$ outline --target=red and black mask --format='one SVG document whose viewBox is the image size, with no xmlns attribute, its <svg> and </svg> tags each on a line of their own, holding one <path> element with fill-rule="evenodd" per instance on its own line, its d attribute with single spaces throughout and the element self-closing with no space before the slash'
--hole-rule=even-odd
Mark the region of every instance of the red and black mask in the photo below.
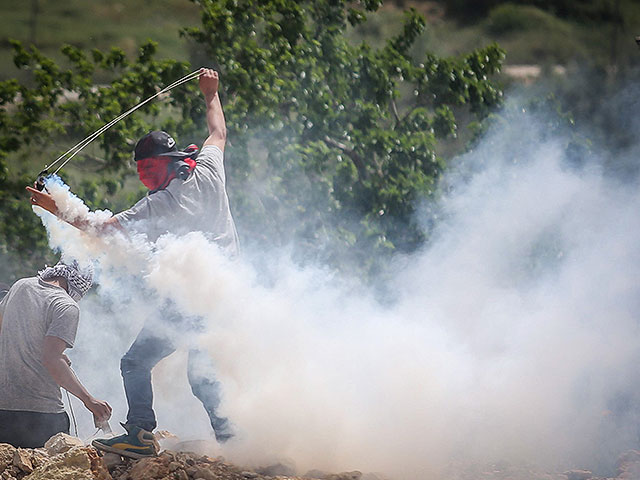
<svg viewBox="0 0 640 480">
<path fill-rule="evenodd" d="M 140 180 L 150 191 L 155 191 L 166 188 L 172 180 L 179 177 L 185 180 L 194 169 L 196 165 L 196 161 L 192 158 L 186 157 L 182 159 L 178 159 L 171 157 L 162 156 L 148 158 L 137 161 L 137 169 Z"/>
<path fill-rule="evenodd" d="M 166 132 L 154 131 L 141 138 L 135 149 L 135 157 L 139 177 L 142 183 L 153 192 L 166 188 L 171 181 L 175 178 L 186 180 L 196 166 L 196 162 L 193 158 L 198 152 L 197 146 L 191 144 L 183 151 L 178 151 L 175 146 L 175 142 Z"/>
</svg>

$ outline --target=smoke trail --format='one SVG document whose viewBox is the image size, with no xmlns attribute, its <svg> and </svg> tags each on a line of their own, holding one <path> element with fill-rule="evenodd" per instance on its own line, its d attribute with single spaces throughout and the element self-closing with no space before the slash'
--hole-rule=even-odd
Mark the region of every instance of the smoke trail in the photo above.
<svg viewBox="0 0 640 480">
<path fill-rule="evenodd" d="M 100 226 L 113 215 L 107 210 L 90 211 L 83 201 L 70 191 L 69 187 L 56 175 L 46 178 L 46 188 L 56 203 L 62 217 L 66 221 L 61 221 L 40 207 L 33 207 L 34 211 L 41 219 L 47 230 L 50 245 L 53 250 L 63 252 L 83 262 L 96 261 L 104 268 L 119 268 L 133 274 L 137 274 L 145 271 L 151 251 L 144 237 L 138 236 L 127 238 L 121 232 L 115 231 L 106 234 L 100 230 Z M 82 219 L 86 224 L 86 229 L 81 231 L 66 222 L 74 222 Z"/>
<path fill-rule="evenodd" d="M 545 126 L 524 115 L 492 130 L 476 149 L 458 162 L 465 174 L 451 172 L 447 179 L 451 192 L 441 204 L 442 219 L 428 248 L 398 262 L 397 273 L 388 288 L 398 295 L 393 305 L 382 306 L 364 289 L 356 293 L 322 268 L 299 268 L 277 252 L 267 253 L 279 272 L 272 286 L 261 286 L 248 263 L 228 261 L 197 232 L 178 239 L 166 235 L 143 257 L 145 287 L 109 268 L 103 268 L 97 298 L 85 307 L 78 345 L 101 345 L 99 360 L 89 347 L 78 356 L 79 375 L 102 372 L 90 382 L 116 406 L 115 416 L 123 418 L 125 408 L 117 370 L 118 361 L 153 305 L 134 293 L 152 287 L 160 297 L 170 297 L 187 313 L 204 317 L 207 329 L 197 341 L 211 353 L 224 389 L 223 410 L 237 426 L 239 437 L 221 451 L 244 465 L 290 458 L 302 472 L 306 469 L 378 471 L 395 478 L 437 477 L 452 461 L 489 462 L 498 460 L 535 462 L 543 468 L 585 467 L 606 469 L 621 450 L 637 444 L 637 411 L 632 405 L 640 396 L 634 372 L 640 353 L 637 337 L 640 300 L 640 195 L 636 179 L 625 184 L 605 177 L 593 163 L 580 170 L 569 168 L 561 132 L 551 138 Z M 206 434 L 206 415 L 188 390 L 179 358 L 160 365 L 155 376 L 159 425 L 183 436 Z M 46 222 L 53 246 L 80 251 L 92 242 L 85 236 L 66 237 Z M 110 254 L 102 253 L 98 261 L 113 266 Z"/>
</svg>

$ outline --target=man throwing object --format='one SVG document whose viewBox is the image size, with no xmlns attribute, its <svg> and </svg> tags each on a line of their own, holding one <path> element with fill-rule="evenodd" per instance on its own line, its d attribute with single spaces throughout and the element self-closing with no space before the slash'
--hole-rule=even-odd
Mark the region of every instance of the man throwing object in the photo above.
<svg viewBox="0 0 640 480">
<path fill-rule="evenodd" d="M 231 257 L 238 254 L 238 239 L 227 196 L 223 154 L 226 141 L 226 125 L 218 93 L 218 73 L 209 69 L 202 69 L 198 82 L 206 103 L 206 118 L 209 134 L 199 154 L 197 147 L 193 145 L 180 152 L 173 138 L 165 132 L 159 131 L 150 132 L 137 142 L 134 155 L 140 180 L 151 192 L 131 208 L 108 219 L 98 230 L 105 233 L 114 228 L 130 233 L 144 234 L 151 243 L 166 233 L 180 235 L 199 230 Z M 157 426 L 153 405 L 151 371 L 158 362 L 175 351 L 177 339 L 183 338 L 189 328 L 198 328 L 197 321 L 183 318 L 172 302 L 166 301 L 156 315 L 149 319 L 120 363 L 129 409 L 125 426 L 127 433 L 115 438 L 94 440 L 95 448 L 135 458 L 157 454 L 158 447 L 152 432 Z M 217 413 L 220 400 L 218 383 L 207 365 L 210 361 L 207 355 L 193 348 L 189 353 L 189 381 L 194 395 L 203 403 L 217 440 L 222 443 L 232 437 L 229 422 Z M 31 194 L 31 202 L 64 219 L 50 194 L 27 187 Z M 83 230 L 89 226 L 87 221 L 74 219 L 70 223 Z"/>
</svg>

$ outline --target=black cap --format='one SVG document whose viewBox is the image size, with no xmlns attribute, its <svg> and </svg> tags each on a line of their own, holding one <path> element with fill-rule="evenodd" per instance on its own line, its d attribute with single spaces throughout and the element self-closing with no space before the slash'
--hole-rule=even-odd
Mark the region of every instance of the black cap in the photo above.
<svg viewBox="0 0 640 480">
<path fill-rule="evenodd" d="M 178 151 L 175 140 L 167 133 L 163 131 L 152 131 L 141 138 L 136 144 L 134 152 L 134 159 L 137 161 L 147 158 L 161 156 L 167 156 L 181 158 L 188 156 L 185 152 Z"/>
</svg>

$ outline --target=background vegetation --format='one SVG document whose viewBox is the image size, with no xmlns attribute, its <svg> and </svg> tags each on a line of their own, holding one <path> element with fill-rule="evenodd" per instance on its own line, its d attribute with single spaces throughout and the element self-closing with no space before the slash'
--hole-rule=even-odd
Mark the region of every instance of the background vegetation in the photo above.
<svg viewBox="0 0 640 480">
<path fill-rule="evenodd" d="M 637 74 L 640 55 L 632 37 L 640 33 L 640 5 L 629 0 L 560 2 L 530 1 L 513 2 L 452 0 L 437 2 L 250 1 L 170 0 L 159 2 L 57 2 L 34 0 L 29 2 L 3 1 L 0 8 L 6 26 L 0 44 L 1 74 L 0 101 L 0 279 L 10 280 L 29 274 L 54 257 L 23 191 L 44 165 L 127 108 L 200 65 L 212 65 L 222 72 L 223 100 L 230 128 L 230 145 L 227 153 L 229 192 L 244 245 L 295 245 L 294 254 L 299 261 L 319 261 L 364 276 L 380 271 L 389 255 L 412 251 L 427 241 L 429 232 L 415 224 L 413 214 L 416 203 L 437 195 L 440 172 L 482 129 L 483 120 L 503 101 L 502 90 L 539 90 L 541 101 L 562 113 L 558 121 L 576 124 L 611 152 L 610 169 L 627 175 L 638 166 L 616 164 L 616 153 L 623 150 L 633 132 L 616 122 L 615 111 L 599 108 Z M 93 208 L 125 209 L 144 194 L 129 155 L 135 140 L 152 127 L 173 131 L 180 144 L 201 143 L 206 131 L 201 100 L 194 83 L 119 123 L 63 171 L 63 178 Z M 523 75 L 520 63 L 534 66 L 535 75 Z"/>
</svg>

